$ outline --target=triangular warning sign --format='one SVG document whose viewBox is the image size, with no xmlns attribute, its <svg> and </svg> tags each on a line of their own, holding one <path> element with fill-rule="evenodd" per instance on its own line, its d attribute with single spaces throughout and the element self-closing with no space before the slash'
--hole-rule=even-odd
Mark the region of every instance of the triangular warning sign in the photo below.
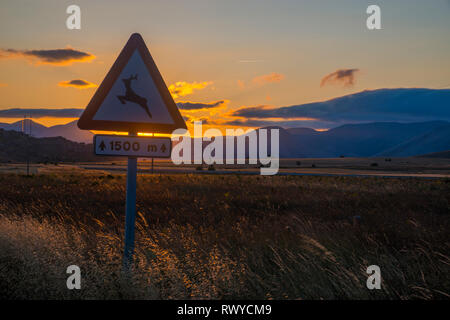
<svg viewBox="0 0 450 320">
<path fill-rule="evenodd" d="M 79 129 L 133 132 L 166 133 L 171 133 L 176 129 L 181 128 L 186 129 L 186 125 L 161 75 L 142 38 L 139 34 L 133 33 L 110 70 L 94 95 L 78 121 Z"/>
</svg>

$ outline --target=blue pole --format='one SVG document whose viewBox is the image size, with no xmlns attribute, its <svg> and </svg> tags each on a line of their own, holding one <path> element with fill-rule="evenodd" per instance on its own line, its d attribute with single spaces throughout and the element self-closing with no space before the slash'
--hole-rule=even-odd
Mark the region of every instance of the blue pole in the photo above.
<svg viewBox="0 0 450 320">
<path fill-rule="evenodd" d="M 127 179 L 126 192 L 126 207 L 125 230 L 125 242 L 124 247 L 123 266 L 125 271 L 130 271 L 132 265 L 134 248 L 135 228 L 136 202 L 136 194 L 137 162 L 137 157 L 128 157 Z M 138 135 L 134 132 L 130 132 L 128 136 L 135 136 Z"/>
</svg>

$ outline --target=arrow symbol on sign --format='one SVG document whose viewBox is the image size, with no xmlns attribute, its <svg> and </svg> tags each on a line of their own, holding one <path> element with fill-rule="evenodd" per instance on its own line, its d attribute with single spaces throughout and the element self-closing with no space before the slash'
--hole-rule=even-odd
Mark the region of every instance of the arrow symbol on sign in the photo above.
<svg viewBox="0 0 450 320">
<path fill-rule="evenodd" d="M 100 150 L 103 151 L 104 151 L 104 150 L 106 146 L 104 142 L 105 141 L 102 141 L 99 146 Z"/>
<path fill-rule="evenodd" d="M 165 152 L 166 151 L 166 147 L 165 144 L 162 144 L 161 149 L 162 152 Z"/>
</svg>

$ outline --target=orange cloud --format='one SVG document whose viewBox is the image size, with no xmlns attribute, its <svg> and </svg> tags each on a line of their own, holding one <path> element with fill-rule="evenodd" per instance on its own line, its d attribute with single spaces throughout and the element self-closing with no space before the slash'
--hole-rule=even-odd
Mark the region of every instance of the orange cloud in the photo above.
<svg viewBox="0 0 450 320">
<path fill-rule="evenodd" d="M 0 83 L 0 87 L 5 87 L 9 85 L 6 83 Z"/>
<path fill-rule="evenodd" d="M 76 80 L 65 81 L 59 82 L 58 85 L 62 87 L 71 87 L 79 89 L 85 89 L 90 88 L 97 87 L 97 85 L 93 83 L 86 80 L 78 79 L 74 79 Z"/>
<path fill-rule="evenodd" d="M 273 72 L 272 73 L 265 75 L 263 75 L 253 78 L 252 82 L 259 85 L 263 85 L 267 83 L 277 83 L 284 79 L 284 76 L 285 75 Z"/>
<path fill-rule="evenodd" d="M 69 47 L 64 49 L 38 50 L 26 50 L 4 49 L 0 49 L 0 58 L 25 58 L 31 62 L 35 62 L 36 65 L 47 64 L 58 66 L 70 65 L 75 62 L 86 62 L 91 60 L 95 58 L 93 54 L 86 52 L 80 51 Z"/>
<path fill-rule="evenodd" d="M 172 95 L 173 99 L 191 94 L 196 90 L 201 90 L 205 88 L 213 83 L 212 81 L 202 82 L 197 82 L 189 83 L 184 81 L 180 81 L 170 85 L 169 90 Z"/>
</svg>

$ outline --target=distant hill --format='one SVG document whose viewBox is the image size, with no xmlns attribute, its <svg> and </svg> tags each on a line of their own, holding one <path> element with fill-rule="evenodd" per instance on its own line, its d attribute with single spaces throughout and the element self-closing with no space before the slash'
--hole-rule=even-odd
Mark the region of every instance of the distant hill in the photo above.
<svg viewBox="0 0 450 320">
<path fill-rule="evenodd" d="M 343 156 L 352 157 L 393 156 L 391 157 L 409 156 L 446 150 L 450 149 L 450 123 L 443 121 L 430 121 L 418 123 L 391 123 L 381 122 L 362 124 L 348 124 L 324 132 L 304 130 L 286 129 L 280 129 L 280 158 L 330 158 Z"/>
<path fill-rule="evenodd" d="M 93 143 L 93 138 L 94 134 L 87 130 L 80 130 L 77 125 L 77 121 L 74 121 L 64 125 L 58 125 L 49 127 L 41 137 L 53 137 L 60 136 L 72 141 L 88 143 Z"/>
<path fill-rule="evenodd" d="M 318 131 L 317 131 L 313 129 L 304 127 L 299 127 L 301 128 L 290 128 L 286 129 L 287 132 L 293 135 L 307 134 L 311 135 L 318 134 Z"/>
<path fill-rule="evenodd" d="M 32 162 L 72 162 L 95 161 L 103 161 L 108 158 L 95 156 L 93 150 L 94 145 L 74 142 L 61 137 L 43 138 L 39 138 L 31 137 L 25 134 L 11 130 L 0 129 L 0 162 L 23 162 L 28 159 Z"/>
<path fill-rule="evenodd" d="M 93 139 L 93 133 L 89 131 L 85 130 L 80 130 L 77 126 L 77 122 L 76 120 L 67 124 L 48 127 L 44 126 L 33 121 L 29 119 L 23 121 L 22 120 L 11 124 L 4 123 L 0 123 L 0 128 L 6 130 L 12 130 L 22 132 L 24 128 L 24 132 L 29 133 L 31 128 L 31 136 L 39 138 L 46 137 L 63 137 L 69 140 L 77 142 L 92 143 Z"/>
<path fill-rule="evenodd" d="M 403 144 L 414 139 L 418 142 L 421 141 L 422 137 L 427 134 L 444 126 L 450 127 L 450 123 L 442 121 L 429 121 L 431 122 L 409 123 L 385 123 L 381 122 L 364 124 L 346 125 L 324 132 L 323 137 L 328 148 L 327 150 L 337 156 L 339 154 L 347 156 L 360 156 L 365 157 L 382 155 L 385 156 L 408 156 L 418 154 L 411 151 L 402 153 L 396 150 Z M 430 147 L 433 151 L 439 151 L 444 150 L 450 146 L 448 139 L 440 139 L 444 141 L 434 144 L 434 148 Z"/>
<path fill-rule="evenodd" d="M 447 151 L 439 152 L 438 152 L 421 155 L 416 156 L 416 157 L 431 158 L 435 158 L 450 159 L 450 150 Z"/>
<path fill-rule="evenodd" d="M 386 155 L 396 157 L 402 157 L 413 156 L 422 154 L 435 153 L 433 152 L 448 150 L 450 147 L 450 124 L 443 124 L 442 126 L 438 126 L 422 134 L 418 134 L 418 135 L 394 147 L 387 150 L 379 155 Z"/>
</svg>

